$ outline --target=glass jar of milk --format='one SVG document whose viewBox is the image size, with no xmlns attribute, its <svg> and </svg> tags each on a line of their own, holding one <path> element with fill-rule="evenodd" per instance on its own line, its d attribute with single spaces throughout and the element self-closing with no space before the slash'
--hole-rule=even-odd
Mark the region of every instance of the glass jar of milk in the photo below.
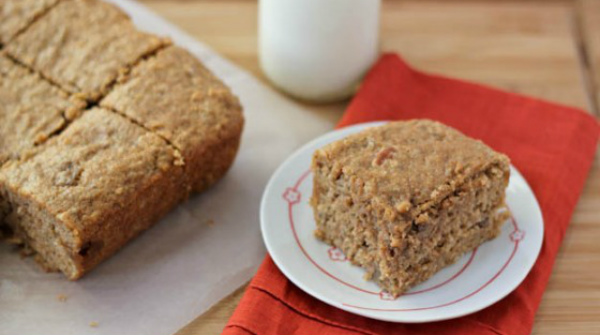
<svg viewBox="0 0 600 335">
<path fill-rule="evenodd" d="M 379 56 L 379 13 L 381 4 L 381 0 L 260 0 L 259 9 L 259 42 L 260 64 L 266 76 L 276 87 L 293 96 L 303 100 L 318 102 L 324 102 L 340 100 L 348 97 L 353 93 L 362 77 Z"/>
</svg>

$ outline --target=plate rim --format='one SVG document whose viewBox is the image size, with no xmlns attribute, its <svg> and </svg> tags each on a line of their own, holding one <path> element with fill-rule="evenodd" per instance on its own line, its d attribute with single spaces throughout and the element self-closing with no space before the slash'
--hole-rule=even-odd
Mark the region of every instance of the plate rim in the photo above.
<svg viewBox="0 0 600 335">
<path fill-rule="evenodd" d="M 517 168 L 511 163 L 510 167 L 522 181 L 526 189 L 532 196 L 534 212 L 540 216 L 540 231 L 541 239 L 530 267 L 525 271 L 521 272 L 521 277 L 514 281 L 514 285 L 509 285 L 493 298 L 491 302 L 482 304 L 473 308 L 466 308 L 462 312 L 438 317 L 422 318 L 403 318 L 397 316 L 410 314 L 391 311 L 370 311 L 375 314 L 367 313 L 368 310 L 363 310 L 340 303 L 317 292 L 290 273 L 285 265 L 285 261 L 281 260 L 277 253 L 273 253 L 273 246 L 268 242 L 266 217 L 269 206 L 267 199 L 271 193 L 277 180 L 282 176 L 285 170 L 296 158 L 304 153 L 310 147 L 321 142 L 325 142 L 331 137 L 336 137 L 340 135 L 344 137 L 371 127 L 383 125 L 394 121 L 376 121 L 356 124 L 342 128 L 333 130 L 315 138 L 301 146 L 283 161 L 271 176 L 263 192 L 260 208 L 260 224 L 263 241 L 270 256 L 277 267 L 285 276 L 289 280 L 300 289 L 314 298 L 329 305 L 353 314 L 377 320 L 398 323 L 420 323 L 440 321 L 454 319 L 477 312 L 490 306 L 501 300 L 516 289 L 524 280 L 536 263 L 544 243 L 545 228 L 543 215 L 536 196 L 527 181 Z M 390 313 L 390 317 L 381 316 L 376 313 Z"/>
</svg>

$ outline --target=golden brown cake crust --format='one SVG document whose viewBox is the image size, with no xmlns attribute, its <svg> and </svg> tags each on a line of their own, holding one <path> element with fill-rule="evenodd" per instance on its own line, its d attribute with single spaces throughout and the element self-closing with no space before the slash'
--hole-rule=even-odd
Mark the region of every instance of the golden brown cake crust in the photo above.
<svg viewBox="0 0 600 335">
<path fill-rule="evenodd" d="M 97 108 L 86 112 L 69 126 L 60 136 L 52 139 L 29 157 L 7 163 L 0 174 L 0 181 L 18 219 L 22 221 L 34 221 L 25 232 L 31 238 L 46 219 L 59 236 L 42 236 L 65 248 L 74 266 L 60 269 L 73 279 L 77 278 L 165 214 L 186 196 L 183 182 L 183 169 L 175 150 L 162 139 L 112 112 Z M 34 247 L 46 259 L 53 257 L 39 239 L 33 239 Z M 50 264 L 60 264 L 66 261 L 53 259 Z"/>
<path fill-rule="evenodd" d="M 480 141 L 469 138 L 457 131 L 440 123 L 428 120 L 414 120 L 401 122 L 393 122 L 381 127 L 375 127 L 333 143 L 316 151 L 315 158 L 333 161 L 335 172 L 356 176 L 368 191 L 382 203 L 393 207 L 406 205 L 405 201 L 411 204 L 411 209 L 415 209 L 415 205 L 425 209 L 428 204 L 446 196 L 458 184 L 492 165 L 500 165 L 508 167 L 508 157 L 496 152 Z"/>
<path fill-rule="evenodd" d="M 0 0 L 0 45 L 5 44 L 11 40 L 17 34 L 24 29 L 38 17 L 60 0 Z"/>
<path fill-rule="evenodd" d="M 7 52 L 17 60 L 38 72 L 70 93 L 76 93 L 88 100 L 95 101 L 106 93 L 110 85 L 119 75 L 146 55 L 150 54 L 165 45 L 165 40 L 136 30 L 125 14 L 113 5 L 101 1 L 89 0 L 63 0 L 5 47 Z"/>
<path fill-rule="evenodd" d="M 166 139 L 181 151 L 186 163 L 191 186 L 196 191 L 200 191 L 220 178 L 230 166 L 237 151 L 244 122 L 241 107 L 238 100 L 222 82 L 218 79 L 191 54 L 182 48 L 172 46 L 158 52 L 156 56 L 151 57 L 134 68 L 129 75 L 123 77 L 108 96 L 101 101 L 101 106 L 109 108 L 125 115 L 146 128 Z"/>
<path fill-rule="evenodd" d="M 509 176 L 509 162 L 507 157 L 492 150 L 481 142 L 467 137 L 451 128 L 429 120 L 400 121 L 369 129 L 328 145 L 316 151 L 313 157 L 314 186 L 311 201 L 317 225 L 316 237 L 341 249 L 354 264 L 364 267 L 367 271 L 366 277 L 374 280 L 393 295 L 398 295 L 415 285 L 429 278 L 443 267 L 456 261 L 460 256 L 499 234 L 500 229 L 506 218 L 504 199 Z"/>
<path fill-rule="evenodd" d="M 69 98 L 67 94 L 43 80 L 40 76 L 17 64 L 0 53 L 0 167 L 6 160 L 18 158 L 20 153 L 44 142 L 53 134 L 65 127 L 69 121 L 76 117 L 85 106 L 85 102 L 74 98 Z"/>
</svg>

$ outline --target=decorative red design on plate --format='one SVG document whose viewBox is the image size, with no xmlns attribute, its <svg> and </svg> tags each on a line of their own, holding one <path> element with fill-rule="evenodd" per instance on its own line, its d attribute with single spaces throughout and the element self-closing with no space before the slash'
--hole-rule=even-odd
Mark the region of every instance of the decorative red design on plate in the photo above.
<svg viewBox="0 0 600 335">
<path fill-rule="evenodd" d="M 525 236 L 525 232 L 524 231 L 517 228 L 510 234 L 510 238 L 512 242 L 518 243 L 519 241 L 523 240 Z"/>
<path fill-rule="evenodd" d="M 293 205 L 299 203 L 301 199 L 301 193 L 295 189 L 293 188 L 287 188 L 283 195 L 283 198 L 291 205 Z"/>
<path fill-rule="evenodd" d="M 330 247 L 328 250 L 328 254 L 330 259 L 333 261 L 338 261 L 342 262 L 347 260 L 346 256 L 344 254 L 341 250 L 335 247 Z"/>
</svg>

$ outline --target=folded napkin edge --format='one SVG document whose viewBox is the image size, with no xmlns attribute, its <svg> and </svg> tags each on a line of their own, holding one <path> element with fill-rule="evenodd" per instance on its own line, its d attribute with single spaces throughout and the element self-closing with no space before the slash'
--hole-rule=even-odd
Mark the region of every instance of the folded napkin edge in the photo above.
<svg viewBox="0 0 600 335">
<path fill-rule="evenodd" d="M 593 120 L 596 124 L 597 131 L 600 132 L 600 120 L 595 115 L 583 108 L 570 105 L 565 103 L 552 101 L 542 98 L 528 95 L 525 93 L 508 91 L 500 87 L 494 86 L 490 84 L 476 82 L 468 79 L 453 77 L 421 70 L 414 66 L 408 61 L 396 53 L 392 52 L 384 52 L 380 58 L 380 62 L 374 66 L 388 66 L 382 62 L 387 59 L 401 63 L 401 65 L 410 71 L 410 73 L 435 79 L 439 79 L 452 82 L 453 84 L 460 83 L 486 90 L 491 90 L 503 94 L 509 94 L 519 98 L 534 102 L 552 105 L 558 107 L 556 112 L 569 112 L 564 109 L 576 111 L 582 114 L 587 118 Z"/>
</svg>

